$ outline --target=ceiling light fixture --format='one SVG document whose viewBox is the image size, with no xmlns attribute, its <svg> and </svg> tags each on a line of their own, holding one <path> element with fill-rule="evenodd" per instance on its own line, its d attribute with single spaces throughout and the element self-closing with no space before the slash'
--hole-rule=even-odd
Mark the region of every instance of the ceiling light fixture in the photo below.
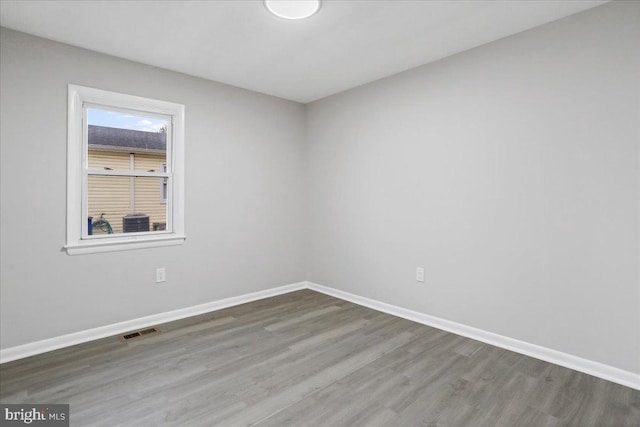
<svg viewBox="0 0 640 427">
<path fill-rule="evenodd" d="M 317 13 L 320 8 L 320 0 L 264 0 L 264 3 L 267 9 L 273 14 L 279 17 L 286 19 L 294 20 L 307 18 Z"/>
</svg>

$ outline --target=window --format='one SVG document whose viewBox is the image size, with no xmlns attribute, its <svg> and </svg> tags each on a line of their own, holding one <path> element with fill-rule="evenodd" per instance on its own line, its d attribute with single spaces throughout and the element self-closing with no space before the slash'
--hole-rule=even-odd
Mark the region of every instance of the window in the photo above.
<svg viewBox="0 0 640 427">
<path fill-rule="evenodd" d="M 68 132 L 67 242 L 65 247 L 69 254 L 101 252 L 180 244 L 184 241 L 183 185 L 184 167 L 184 105 L 73 85 L 69 85 Z"/>
<path fill-rule="evenodd" d="M 160 199 L 162 203 L 166 203 L 167 199 L 168 182 L 167 178 L 163 178 L 161 183 L 160 194 Z M 162 163 L 161 168 L 162 172 L 167 172 L 167 167 L 166 163 Z"/>
</svg>

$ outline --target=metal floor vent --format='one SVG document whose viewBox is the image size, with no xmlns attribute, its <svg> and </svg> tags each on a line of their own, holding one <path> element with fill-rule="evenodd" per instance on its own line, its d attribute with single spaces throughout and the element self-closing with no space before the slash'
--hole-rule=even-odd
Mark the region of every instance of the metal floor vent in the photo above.
<svg viewBox="0 0 640 427">
<path fill-rule="evenodd" d="M 141 337 L 143 337 L 142 336 L 161 332 L 157 329 L 155 328 L 150 328 L 146 329 L 132 332 L 124 335 L 120 337 L 121 342 L 122 341 L 126 341 Z"/>
</svg>

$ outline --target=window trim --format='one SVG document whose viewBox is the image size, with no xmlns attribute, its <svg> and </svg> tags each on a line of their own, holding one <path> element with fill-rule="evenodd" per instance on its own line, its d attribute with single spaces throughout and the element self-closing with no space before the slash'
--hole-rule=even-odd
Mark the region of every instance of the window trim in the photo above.
<svg viewBox="0 0 640 427">
<path fill-rule="evenodd" d="M 184 123 L 185 105 L 76 85 L 68 84 L 68 130 L 67 153 L 67 210 L 66 243 L 64 247 L 69 255 L 89 253 L 106 252 L 182 244 L 186 238 L 184 228 Z M 172 175 L 168 185 L 168 218 L 172 219 L 172 232 L 151 233 L 111 236 L 103 239 L 83 239 L 83 230 L 87 227 L 84 202 L 86 195 L 84 183 L 87 165 L 84 153 L 85 145 L 84 105 L 102 106 L 111 108 L 137 111 L 141 113 L 148 113 L 171 117 L 170 127 L 172 134 L 171 153 L 167 152 L 167 163 Z"/>
</svg>

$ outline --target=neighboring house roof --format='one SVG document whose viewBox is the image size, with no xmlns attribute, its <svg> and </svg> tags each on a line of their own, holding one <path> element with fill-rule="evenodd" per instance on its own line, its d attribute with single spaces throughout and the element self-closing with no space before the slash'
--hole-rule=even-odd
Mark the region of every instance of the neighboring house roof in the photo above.
<svg viewBox="0 0 640 427">
<path fill-rule="evenodd" d="M 115 151 L 138 152 L 166 152 L 166 133 L 156 132 L 149 132 L 90 125 L 88 127 L 88 140 L 90 148 Z"/>
</svg>

